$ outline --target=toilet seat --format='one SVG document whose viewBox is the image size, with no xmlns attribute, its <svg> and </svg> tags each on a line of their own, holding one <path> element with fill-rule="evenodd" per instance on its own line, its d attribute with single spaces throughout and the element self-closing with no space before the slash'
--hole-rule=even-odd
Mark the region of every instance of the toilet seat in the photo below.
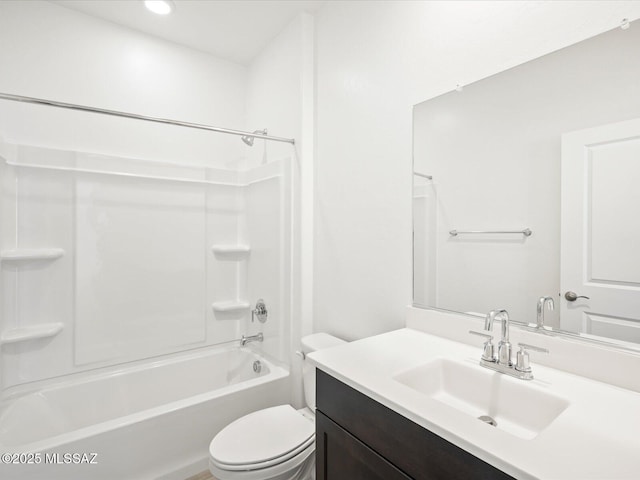
<svg viewBox="0 0 640 480">
<path fill-rule="evenodd" d="M 308 448 L 297 455 L 283 462 L 268 467 L 251 470 L 228 470 L 221 468 L 210 458 L 209 463 L 209 469 L 215 478 L 222 480 L 290 480 L 298 473 L 304 470 L 311 460 L 315 465 L 315 443 L 312 443 Z"/>
<path fill-rule="evenodd" d="M 292 451 L 281 457 L 277 457 L 267 461 L 254 463 L 240 464 L 226 464 L 218 461 L 211 457 L 210 459 L 212 463 L 222 470 L 233 471 L 248 471 L 259 470 L 274 466 L 279 465 L 293 459 L 300 454 L 303 453 L 300 460 L 302 460 L 315 449 L 315 434 L 309 441 Z M 309 452 L 305 452 L 305 450 L 309 450 Z"/>
<path fill-rule="evenodd" d="M 258 470 L 285 463 L 299 455 L 302 462 L 314 450 L 315 432 L 315 426 L 312 419 L 306 417 L 289 405 L 281 405 L 251 413 L 233 422 L 223 429 L 213 440 L 210 445 L 210 457 L 211 463 L 221 470 L 232 471 L 247 471 Z"/>
</svg>

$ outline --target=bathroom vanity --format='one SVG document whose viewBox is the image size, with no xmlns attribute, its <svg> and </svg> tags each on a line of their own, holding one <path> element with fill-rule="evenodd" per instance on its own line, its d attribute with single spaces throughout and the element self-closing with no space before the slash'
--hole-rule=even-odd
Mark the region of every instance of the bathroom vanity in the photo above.
<svg viewBox="0 0 640 480">
<path fill-rule="evenodd" d="M 636 436 L 640 428 L 640 393 L 539 364 L 539 356 L 532 355 L 533 380 L 520 380 L 480 366 L 481 344 L 472 345 L 411 328 L 405 328 L 312 354 L 308 357 L 317 368 L 317 414 L 316 418 L 317 478 L 322 480 L 385 479 L 553 479 L 574 480 L 595 479 L 608 480 L 637 479 L 640 471 L 640 445 Z M 545 345 L 553 355 L 565 356 L 561 340 L 547 339 Z M 486 422 L 485 416 L 490 416 L 495 426 Z"/>
<path fill-rule="evenodd" d="M 359 478 L 372 480 L 437 479 L 447 480 L 460 479 L 509 479 L 513 478 L 465 451 L 322 371 L 317 370 L 317 396 L 316 429 L 318 480 L 351 480 Z"/>
</svg>

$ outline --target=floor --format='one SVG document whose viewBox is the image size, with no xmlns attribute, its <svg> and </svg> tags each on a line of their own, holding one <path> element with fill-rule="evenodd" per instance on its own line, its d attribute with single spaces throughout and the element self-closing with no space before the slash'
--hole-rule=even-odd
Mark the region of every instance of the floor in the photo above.
<svg viewBox="0 0 640 480">
<path fill-rule="evenodd" d="M 216 480 L 209 471 L 204 471 L 200 473 L 190 477 L 184 480 Z"/>
</svg>

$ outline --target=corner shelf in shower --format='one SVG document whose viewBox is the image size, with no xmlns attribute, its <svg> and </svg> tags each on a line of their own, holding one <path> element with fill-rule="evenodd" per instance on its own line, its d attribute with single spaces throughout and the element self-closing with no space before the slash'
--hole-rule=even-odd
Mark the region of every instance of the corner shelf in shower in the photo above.
<svg viewBox="0 0 640 480">
<path fill-rule="evenodd" d="M 245 310 L 250 308 L 250 303 L 245 301 L 226 301 L 222 302 L 214 302 L 212 305 L 212 309 L 217 312 L 231 312 Z"/>
<path fill-rule="evenodd" d="M 6 344 L 22 342 L 36 339 L 52 337 L 57 335 L 62 331 L 64 326 L 62 323 L 57 322 L 55 323 L 46 323 L 25 327 L 9 329 L 3 332 L 0 338 L 0 344 Z"/>
<path fill-rule="evenodd" d="M 52 260 L 57 259 L 63 256 L 65 252 L 63 249 L 57 248 L 44 248 L 40 249 L 20 249 L 2 250 L 0 253 L 0 259 L 2 262 L 13 261 L 11 262 L 22 261 L 45 260 Z"/>
<path fill-rule="evenodd" d="M 229 255 L 236 255 L 247 254 L 251 251 L 251 247 L 249 245 L 239 244 L 216 244 L 212 245 L 211 249 L 214 254 Z"/>
</svg>

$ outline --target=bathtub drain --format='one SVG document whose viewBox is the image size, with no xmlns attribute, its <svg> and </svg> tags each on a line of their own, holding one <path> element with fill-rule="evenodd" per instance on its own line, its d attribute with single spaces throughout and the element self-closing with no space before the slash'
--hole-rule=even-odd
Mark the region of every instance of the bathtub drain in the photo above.
<svg viewBox="0 0 640 480">
<path fill-rule="evenodd" d="M 253 362 L 253 371 L 256 373 L 260 373 L 262 369 L 261 361 L 257 360 Z"/>
</svg>

